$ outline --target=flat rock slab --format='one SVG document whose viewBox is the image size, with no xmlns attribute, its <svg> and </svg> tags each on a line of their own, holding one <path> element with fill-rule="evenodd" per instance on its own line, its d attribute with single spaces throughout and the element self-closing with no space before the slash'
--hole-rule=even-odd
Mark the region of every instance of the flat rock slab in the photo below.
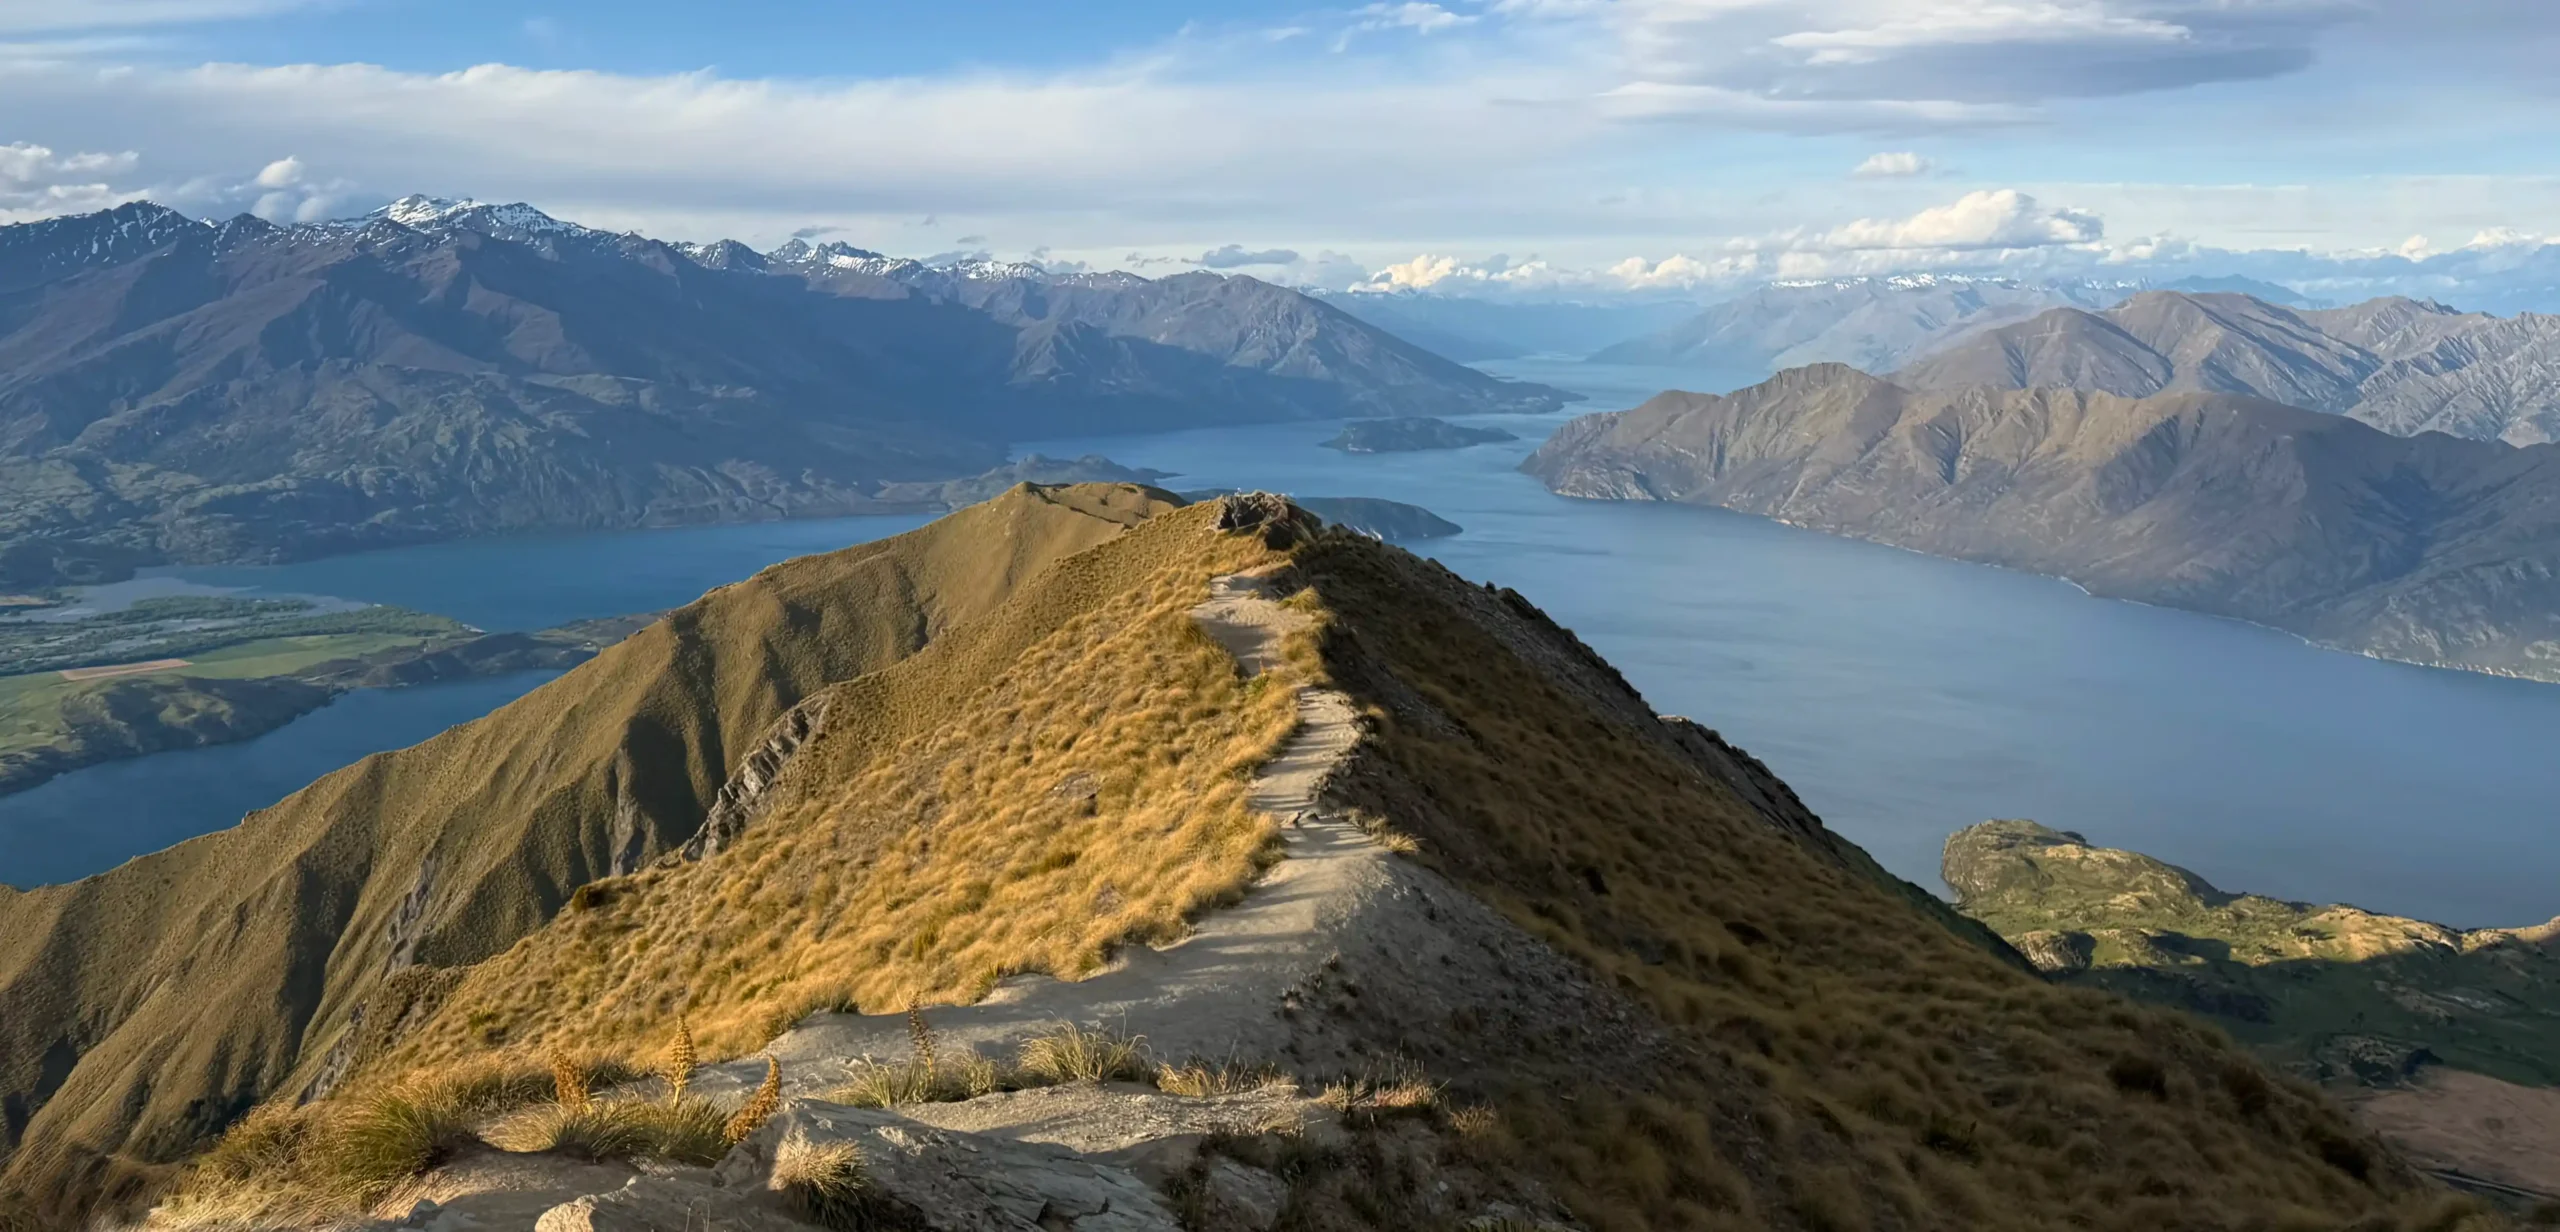
<svg viewBox="0 0 2560 1232">
<path fill-rule="evenodd" d="M 897 1113 L 853 1108 L 814 1100 L 791 1100 L 766 1125 L 724 1159 L 716 1172 L 722 1187 L 735 1192 L 770 1190 L 775 1151 L 795 1136 L 818 1145 L 851 1144 L 860 1154 L 868 1198 L 918 1232 L 1183 1232 L 1180 1223 L 1158 1195 L 1129 1171 L 1090 1161 L 1063 1147 L 963 1133 L 927 1126 Z"/>
</svg>

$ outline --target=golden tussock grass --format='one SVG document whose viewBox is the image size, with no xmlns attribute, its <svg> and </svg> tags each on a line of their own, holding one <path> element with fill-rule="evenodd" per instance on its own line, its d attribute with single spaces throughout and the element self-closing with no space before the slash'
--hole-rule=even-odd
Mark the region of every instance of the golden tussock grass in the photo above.
<svg viewBox="0 0 2560 1232">
<path fill-rule="evenodd" d="M 1612 671 L 1515 596 L 1488 592 L 1412 556 L 1329 537 L 1296 554 L 1300 574 L 1335 619 L 1323 649 L 1328 675 L 1379 718 L 1341 795 L 1419 839 L 1419 858 L 1598 973 L 1673 1028 L 1680 1058 L 1635 1075 L 1491 1038 L 1499 1068 L 1472 1077 L 1498 1092 L 1500 1134 L 1594 1226 L 1606 1230 L 1732 1227 L 2046 1229 L 2266 1228 L 2421 1226 L 2435 1197 L 2314 1090 L 2269 1076 L 2218 1031 L 2181 1015 L 2039 981 L 1925 912 L 1863 860 L 1771 826 L 1678 746 Z"/>
<path fill-rule="evenodd" d="M 902 660 L 947 630 L 971 626 L 1059 562 L 1168 507 L 1163 494 L 1121 484 L 1018 490 L 895 538 L 789 561 L 706 595 L 501 710 L 409 748 L 369 757 L 232 826 L 70 885 L 0 893 L 0 1098 L 32 1114 L 0 1137 L 0 1206 L 33 1194 L 49 1220 L 79 1222 L 104 1164 L 142 1166 L 198 1148 L 237 1102 L 307 1088 L 343 1045 L 391 1028 L 388 986 L 403 982 L 387 958 L 396 930 L 427 970 L 472 965 L 544 927 L 575 888 L 605 876 L 633 842 L 646 859 L 685 839 L 741 756 L 787 708 L 826 687 Z M 308 992 L 278 995 L 284 972 L 301 972 Z M 59 1073 L 61 1040 L 78 1043 L 71 1075 Z M 645 1015 L 654 1030 L 681 1006 Z"/>
<path fill-rule="evenodd" d="M 783 1194 L 801 1216 L 823 1227 L 846 1232 L 862 1232 L 875 1226 L 888 1226 L 887 1221 L 874 1219 L 867 1178 L 859 1149 L 849 1142 L 819 1144 L 794 1131 L 777 1145 L 768 1184 Z"/>
<path fill-rule="evenodd" d="M 1179 938 L 1191 913 L 1234 900 L 1276 853 L 1274 829 L 1245 807 L 1249 779 L 1295 726 L 1288 671 L 1249 680 L 1189 616 L 1211 577 L 1272 559 L 1257 540 L 1210 530 L 1205 508 L 1165 515 L 1058 565 L 988 617 L 894 666 L 836 687 L 830 724 L 792 763 L 771 810 L 730 849 L 699 863 L 654 868 L 615 882 L 575 912 L 471 970 L 434 1016 L 376 1066 L 393 1071 L 486 1046 L 562 1038 L 628 1050 L 641 1032 L 682 1012 L 707 1056 L 745 1053 L 813 1009 L 896 1012 L 916 1003 L 973 1001 L 1006 975 L 1040 971 L 1071 979 L 1094 972 L 1115 945 Z"/>
</svg>

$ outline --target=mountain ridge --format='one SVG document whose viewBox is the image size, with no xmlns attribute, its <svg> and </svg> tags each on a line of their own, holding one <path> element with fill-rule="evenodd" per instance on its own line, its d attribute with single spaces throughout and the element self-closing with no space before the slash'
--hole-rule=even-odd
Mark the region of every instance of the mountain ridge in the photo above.
<svg viewBox="0 0 2560 1232">
<path fill-rule="evenodd" d="M 2148 291 L 2101 311 L 2060 307 L 2026 321 L 1977 333 L 1901 369 L 1893 379 L 1920 388 L 2067 386 L 2136 397 L 2186 390 L 2246 394 L 2352 417 L 2400 436 L 2429 432 L 2528 446 L 2560 439 L 2560 317 L 2528 313 L 2509 318 L 2463 312 L 2431 300 L 2388 297 L 2332 309 L 2291 309 L 2243 294 Z"/>
<path fill-rule="evenodd" d="M 2338 416 L 2238 395 L 2183 391 L 2141 399 L 2059 388 L 1913 390 L 1833 364 L 1795 369 L 1733 395 L 1664 394 L 1633 410 L 1572 420 L 1522 466 L 1562 495 L 1707 503 L 1824 531 L 2067 578 L 2093 593 L 2239 617 L 2334 647 L 2406 661 L 2560 681 L 2560 446 L 2513 447 L 2434 434 L 2401 438 Z"/>
<path fill-rule="evenodd" d="M 1020 489 L 880 547 L 796 562 L 710 595 L 489 719 L 370 765 L 420 784 L 506 765 L 491 742 L 559 733 L 581 778 L 646 739 L 631 768 L 688 766 L 683 789 L 636 800 L 702 840 L 608 861 L 619 796 L 583 791 L 515 831 L 439 847 L 434 884 L 418 883 L 417 827 L 360 798 L 333 806 L 348 857 L 382 859 L 362 917 L 267 952 L 213 953 L 153 994 L 198 1012 L 127 1025 L 113 1049 L 75 1047 L 6 1177 L 72 1209 L 123 1176 L 131 1205 L 180 1185 L 158 1227 L 289 1226 L 441 1215 L 408 1199 L 422 1181 L 461 1219 L 491 1173 L 572 1175 L 573 1187 L 523 1214 L 678 1230 L 690 1207 L 642 1220 L 629 1204 L 669 1186 L 764 1215 L 737 1225 L 795 1229 L 827 1212 L 787 1206 L 778 1138 L 861 1115 L 883 1185 L 908 1186 L 909 1163 L 998 1153 L 912 1127 L 1014 1124 L 1005 1112 L 1141 1099 L 1167 1117 L 1243 1088 L 1335 1112 L 1230 1131 L 1210 1168 L 1272 1167 L 1261 1208 L 1376 1232 L 1559 1210 L 1586 1227 L 2242 1228 L 2417 1219 L 2439 1196 L 2315 1092 L 2271 1078 L 2219 1034 L 2172 1013 L 2039 981 L 2003 946 L 1830 831 L 1772 771 L 1700 724 L 1660 715 L 1604 660 L 1522 597 L 1314 519 L 1267 493 L 1184 507 L 1142 488 Z M 1138 1052 L 1076 1002 L 1172 966 L 1221 974 L 1270 950 L 1200 941 L 1287 941 L 1279 970 L 1189 981 L 1147 1006 L 1204 1057 L 1165 1057 L 1155 1093 L 1073 1081 L 1054 1099 L 1024 1084 L 1142 1076 Z M 1125 1204 L 1041 1204 L 1066 1226 L 1172 1228 L 1103 1218 L 1188 1200 L 1186 1158 L 1132 1159 L 1126 1127 L 1079 1120 L 1035 1138 L 1056 1168 L 1120 1170 Z M 207 986 L 254 990 L 326 954 L 332 1005 L 369 981 L 366 1014 L 334 1011 L 291 1038 L 245 1036 Z M 708 1113 L 730 1127 L 705 1145 L 587 1150 L 558 1126 Z M 1071 1026 L 1025 1043 L 1015 1078 L 975 1049 L 976 1032 L 1038 991 Z M 139 880 L 130 889 L 213 896 L 213 911 L 173 911 L 162 940 L 186 946 L 252 878 Z M 256 1042 L 255 1083 L 130 1061 L 171 1047 L 223 1074 L 216 1033 Z M 662 710 L 634 710 L 631 689 L 686 630 L 696 651 Z M 425 1147 L 356 1157 L 371 1128 L 435 1121 Z M 1202 1202 L 1184 1216 L 1200 1232 L 1273 1226 Z M 344 868 L 277 850 L 265 859 L 290 878 Z M 949 572 L 925 564 L 985 561 L 992 536 L 1013 546 L 1002 565 Z M 1037 551 L 1018 546 L 1032 525 L 1078 528 Z M 989 1227 L 1032 1226 L 1020 1189 Z M 213 1129 L 237 1121 L 218 1150 L 186 1163 Z M 589 851 L 576 869 L 547 854 L 564 841 Z M 13 1003 L 0 1030 L 42 1034 Z M 134 1133 L 135 1102 L 167 1136 Z M 0 948 L 0 993 L 22 983 Z M 45 1083 L 22 1063 L 12 1094 Z M 130 1005 L 101 987 L 102 1019 Z"/>
<path fill-rule="evenodd" d="M 281 227 L 249 217 L 203 224 L 147 203 L 0 230 L 0 580 L 15 587 L 107 579 L 148 563 L 274 560 L 474 534 L 833 515 L 882 509 L 881 485 L 972 476 L 1000 463 L 1008 439 L 1265 420 L 1554 409 L 1571 395 L 1467 370 L 1283 287 L 1198 272 L 1156 280 L 980 262 L 944 268 L 801 241 L 762 255 L 729 245 L 682 247 L 565 224 L 529 207 L 407 199 L 365 218 Z"/>
</svg>

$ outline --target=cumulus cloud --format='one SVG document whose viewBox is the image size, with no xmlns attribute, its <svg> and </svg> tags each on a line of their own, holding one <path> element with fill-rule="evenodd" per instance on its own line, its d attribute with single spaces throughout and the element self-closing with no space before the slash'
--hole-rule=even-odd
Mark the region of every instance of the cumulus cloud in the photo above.
<svg viewBox="0 0 2560 1232">
<path fill-rule="evenodd" d="M 1881 152 L 1870 155 L 1852 170 L 1852 175 L 1861 178 L 1899 178 L 1923 175 L 1934 169 L 1932 161 L 1911 151 Z"/>
<path fill-rule="evenodd" d="M 1227 269 L 1257 266 L 1286 265 L 1300 261 L 1300 254 L 1294 250 L 1282 248 L 1247 250 L 1237 244 L 1231 243 L 1201 254 L 1194 263 L 1210 269 Z"/>
<path fill-rule="evenodd" d="M 1389 264 L 1351 286 L 1350 290 L 1374 293 L 1425 291 L 1441 294 L 1532 295 L 1552 293 L 1689 291 L 1746 278 L 1756 270 L 1756 260 L 1749 255 L 1702 260 L 1679 254 L 1656 260 L 1634 255 L 1602 268 L 1570 268 L 1532 257 L 1517 262 L 1502 253 L 1475 260 L 1444 254 L 1422 253 L 1406 261 Z"/>
<path fill-rule="evenodd" d="M 140 157 L 132 151 L 60 153 L 50 147 L 26 142 L 0 145 L 0 223 L 23 221 L 60 214 L 104 209 L 140 198 L 143 194 L 112 182 L 135 171 Z"/>
<path fill-rule="evenodd" d="M 2064 207 L 2046 207 L 2027 194 L 2012 189 L 1973 191 L 1946 205 L 1931 207 L 1899 220 L 1861 219 L 1810 237 L 1803 247 L 1832 251 L 1929 249 L 1963 251 L 1993 249 L 2016 249 L 2095 243 L 2103 237 L 2103 222 L 2096 215 Z"/>
<path fill-rule="evenodd" d="M 304 165 L 297 157 L 288 156 L 265 165 L 254 179 L 256 186 L 272 189 L 288 188 L 302 183 L 305 171 Z"/>
</svg>

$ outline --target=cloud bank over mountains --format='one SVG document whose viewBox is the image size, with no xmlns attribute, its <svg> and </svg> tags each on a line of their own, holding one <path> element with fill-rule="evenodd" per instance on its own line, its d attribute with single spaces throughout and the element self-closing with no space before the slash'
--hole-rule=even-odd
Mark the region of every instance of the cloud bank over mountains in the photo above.
<svg viewBox="0 0 2560 1232">
<path fill-rule="evenodd" d="M 93 209 L 144 196 L 203 216 L 245 211 L 284 221 L 353 213 L 414 190 L 532 203 L 593 225 L 683 239 L 737 238 L 762 246 L 808 232 L 900 252 L 989 251 L 1106 268 L 1204 267 L 1318 286 L 1507 295 L 1685 294 L 1764 280 L 1925 271 L 2059 278 L 2229 265 L 2294 282 L 2448 282 L 2482 272 L 2529 280 L 2560 211 L 2560 156 L 2547 148 L 2548 54 L 2560 51 L 2560 15 L 2536 0 L 2452 0 L 2428 8 L 2317 0 L 1461 0 L 1350 4 L 1292 14 L 1286 24 L 1193 22 L 1150 43 L 1082 62 L 827 78 L 468 63 L 442 71 L 365 62 L 253 63 L 189 54 L 188 32 L 275 19 L 297 0 L 70 0 L 0 10 L 0 222 Z"/>
</svg>

